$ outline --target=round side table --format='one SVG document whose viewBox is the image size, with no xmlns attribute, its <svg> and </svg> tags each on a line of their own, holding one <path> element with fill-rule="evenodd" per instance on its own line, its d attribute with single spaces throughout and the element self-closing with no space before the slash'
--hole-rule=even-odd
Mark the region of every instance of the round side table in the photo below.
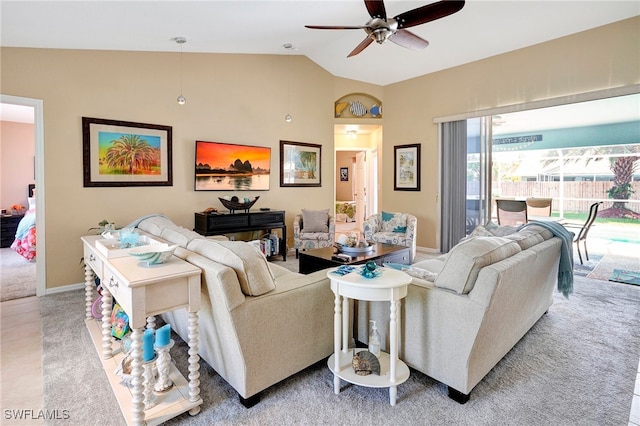
<svg viewBox="0 0 640 426">
<path fill-rule="evenodd" d="M 397 395 L 397 386 L 409 378 L 409 369 L 405 363 L 398 359 L 398 341 L 400 334 L 400 323 L 397 318 L 402 298 L 406 297 L 408 285 L 411 281 L 411 276 L 401 271 L 383 267 L 381 276 L 374 278 L 365 278 L 356 272 L 352 272 L 342 276 L 333 273 L 337 268 L 332 268 L 326 273 L 331 282 L 331 288 L 335 295 L 334 322 L 334 354 L 328 359 L 328 366 L 334 375 L 334 391 L 337 395 L 340 391 L 341 379 L 353 384 L 371 387 L 389 387 L 390 404 L 395 406 Z M 348 349 L 349 327 L 349 299 L 368 301 L 390 301 L 390 353 L 380 352 L 379 358 L 380 364 L 380 375 L 371 374 L 365 376 L 357 375 L 352 368 L 352 351 Z"/>
</svg>

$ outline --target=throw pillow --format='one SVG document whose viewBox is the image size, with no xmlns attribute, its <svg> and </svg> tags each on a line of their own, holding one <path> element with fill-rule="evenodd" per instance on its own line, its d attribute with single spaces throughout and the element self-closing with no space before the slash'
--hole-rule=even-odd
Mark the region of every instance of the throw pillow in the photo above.
<svg viewBox="0 0 640 426">
<path fill-rule="evenodd" d="M 483 236 L 487 237 L 494 236 L 493 234 L 482 225 L 478 225 L 472 232 L 469 236 Z"/>
<path fill-rule="evenodd" d="M 194 239 L 188 244 L 188 249 L 209 258 L 210 259 L 233 269 L 236 273 L 242 291 L 245 295 L 252 296 L 259 296 L 275 289 L 275 281 L 266 259 L 262 254 L 259 249 L 245 242 L 237 241 L 218 241 L 202 239 Z"/>
<path fill-rule="evenodd" d="M 485 225 L 485 229 L 495 236 L 501 237 L 512 234 L 518 231 L 519 227 L 513 226 L 501 226 L 490 221 Z"/>
<path fill-rule="evenodd" d="M 540 235 L 545 241 L 553 237 L 554 235 L 550 230 L 540 225 L 534 224 L 529 224 L 524 227 L 524 229 Z"/>
<path fill-rule="evenodd" d="M 544 241 L 544 238 L 537 232 L 531 230 L 523 229 L 517 232 L 506 236 L 505 238 L 515 241 L 518 243 L 522 250 L 525 250 Z"/>
<path fill-rule="evenodd" d="M 160 236 L 163 229 L 168 228 L 174 228 L 178 226 L 166 217 L 158 215 L 154 215 L 140 221 L 137 226 L 140 229 L 148 233 L 156 236 Z"/>
<path fill-rule="evenodd" d="M 202 236 L 194 231 L 192 231 L 180 226 L 175 226 L 173 227 L 168 227 L 161 230 L 160 237 L 172 243 L 172 244 L 176 244 L 186 249 L 188 243 L 192 240 L 196 238 L 202 238 Z"/>
<path fill-rule="evenodd" d="M 382 228 L 383 232 L 406 233 L 407 229 L 407 221 L 408 215 L 405 213 L 398 213 L 388 212 L 382 211 L 381 215 L 382 219 Z"/>
<path fill-rule="evenodd" d="M 303 228 L 302 231 L 307 233 L 316 232 L 320 232 L 325 233 L 329 232 L 328 222 L 329 218 L 329 209 L 323 210 L 310 210 L 302 209 Z"/>
<path fill-rule="evenodd" d="M 480 271 L 484 267 L 500 261 L 521 251 L 520 246 L 514 241 L 499 237 L 473 237 L 453 247 L 446 258 L 444 266 L 433 283 L 438 287 L 450 289 L 460 294 L 467 294 L 473 287 Z"/>
</svg>

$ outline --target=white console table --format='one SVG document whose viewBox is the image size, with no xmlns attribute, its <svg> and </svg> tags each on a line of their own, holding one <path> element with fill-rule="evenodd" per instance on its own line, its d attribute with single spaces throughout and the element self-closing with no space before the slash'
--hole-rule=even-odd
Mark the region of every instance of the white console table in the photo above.
<svg viewBox="0 0 640 426">
<path fill-rule="evenodd" d="M 407 294 L 408 285 L 411 281 L 411 276 L 401 271 L 384 267 L 381 276 L 371 279 L 365 278 L 354 271 L 343 276 L 332 273 L 336 268 L 332 268 L 326 273 L 331 282 L 331 288 L 335 295 L 334 320 L 334 354 L 328 359 L 328 366 L 334 375 L 334 391 L 337 395 L 340 391 L 341 379 L 356 385 L 372 387 L 389 387 L 390 404 L 395 406 L 397 395 L 397 386 L 407 380 L 410 374 L 409 369 L 405 363 L 398 359 L 398 341 L 400 334 L 400 322 L 397 317 L 401 301 Z M 379 358 L 380 364 L 380 375 L 371 374 L 365 376 L 357 375 L 352 368 L 352 351 L 348 349 L 349 333 L 349 299 L 354 299 L 368 301 L 390 301 L 390 353 L 380 352 Z"/>
<path fill-rule="evenodd" d="M 86 236 L 81 238 L 84 246 L 86 323 L 124 417 L 128 425 L 157 425 L 187 411 L 192 415 L 199 413 L 202 402 L 199 386 L 199 357 L 198 312 L 200 308 L 201 270 L 175 256 L 164 264 L 145 266 L 130 255 L 111 258 L 96 248 L 96 243 L 102 236 Z M 157 405 L 144 411 L 143 388 L 142 333 L 145 327 L 155 328 L 155 315 L 180 308 L 187 308 L 189 315 L 189 383 L 171 362 L 169 377 L 174 384 L 169 390 L 157 395 Z M 132 388 L 125 386 L 115 372 L 124 356 L 121 350 L 113 350 L 110 321 L 113 296 L 127 314 L 132 332 Z M 94 273 L 102 280 L 102 322 L 97 321 L 92 317 L 91 307 L 96 294 L 94 280 Z"/>
</svg>

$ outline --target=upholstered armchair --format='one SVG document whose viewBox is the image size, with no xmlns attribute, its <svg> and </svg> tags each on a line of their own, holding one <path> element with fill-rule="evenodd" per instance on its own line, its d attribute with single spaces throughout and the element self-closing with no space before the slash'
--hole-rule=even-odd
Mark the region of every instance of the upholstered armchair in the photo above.
<svg viewBox="0 0 640 426">
<path fill-rule="evenodd" d="M 416 252 L 416 243 L 417 219 L 415 216 L 405 213 L 384 212 L 370 216 L 363 224 L 364 230 L 364 237 L 367 242 L 376 242 L 390 244 L 408 246 L 411 250 L 411 262 L 415 258 Z"/>
<path fill-rule="evenodd" d="M 329 215 L 329 209 L 316 211 L 303 209 L 301 214 L 296 215 L 293 222 L 294 232 L 294 247 L 296 251 L 296 258 L 298 258 L 299 250 L 327 247 L 334 245 L 335 229 L 335 219 Z"/>
</svg>

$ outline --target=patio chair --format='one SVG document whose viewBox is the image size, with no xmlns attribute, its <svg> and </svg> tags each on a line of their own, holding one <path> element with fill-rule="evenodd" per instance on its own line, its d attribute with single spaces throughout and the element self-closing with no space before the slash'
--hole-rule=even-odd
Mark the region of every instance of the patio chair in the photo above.
<svg viewBox="0 0 640 426">
<path fill-rule="evenodd" d="M 552 198 L 527 198 L 526 202 L 528 213 L 527 211 L 528 216 L 543 216 L 547 217 L 551 216 L 552 206 Z"/>
<path fill-rule="evenodd" d="M 564 224 L 565 228 L 581 228 L 575 236 L 573 242 L 576 243 L 580 264 L 583 264 L 583 261 L 580 249 L 580 242 L 582 241 L 584 247 L 585 255 L 587 261 L 589 260 L 586 242 L 587 236 L 590 229 L 597 215 L 598 209 L 602 202 L 596 202 L 591 205 L 590 208 L 588 217 L 585 222 L 582 226 L 574 224 Z"/>
<path fill-rule="evenodd" d="M 498 224 L 502 226 L 510 226 L 523 225 L 527 223 L 527 201 L 520 200 L 496 199 L 497 215 Z"/>
</svg>

